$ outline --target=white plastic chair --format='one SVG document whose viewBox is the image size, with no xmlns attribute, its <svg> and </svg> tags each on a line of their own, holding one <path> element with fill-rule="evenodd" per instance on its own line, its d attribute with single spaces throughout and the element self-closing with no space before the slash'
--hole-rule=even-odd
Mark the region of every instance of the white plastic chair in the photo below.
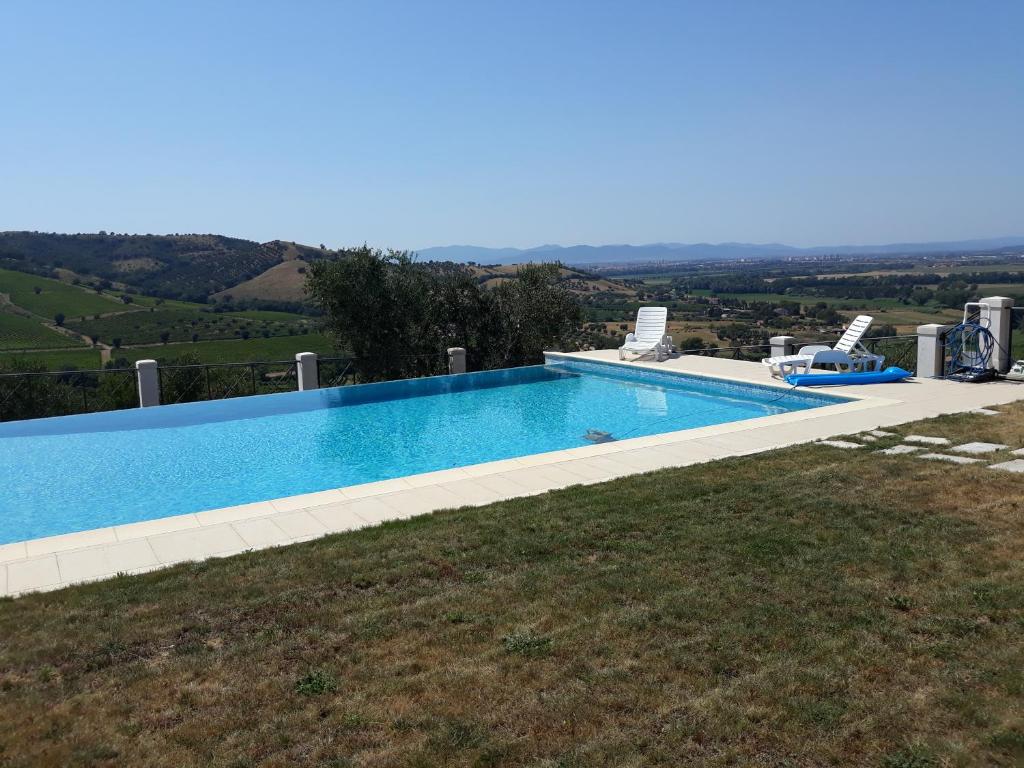
<svg viewBox="0 0 1024 768">
<path fill-rule="evenodd" d="M 839 371 L 849 372 L 871 370 L 881 370 L 885 357 L 870 352 L 862 345 L 861 340 L 873 321 L 872 316 L 860 315 L 853 320 L 837 343 L 832 348 L 825 345 L 804 345 L 797 354 L 764 358 L 761 363 L 771 368 L 771 375 L 783 378 L 790 373 L 809 373 L 813 366 L 829 364 L 835 365 Z"/>
<path fill-rule="evenodd" d="M 668 311 L 666 307 L 642 307 L 638 309 L 634 332 L 627 334 L 625 342 L 619 349 L 619 360 L 626 359 L 626 354 L 633 354 L 635 360 L 653 353 L 658 362 L 667 359 L 672 347 L 672 337 L 666 334 Z"/>
</svg>

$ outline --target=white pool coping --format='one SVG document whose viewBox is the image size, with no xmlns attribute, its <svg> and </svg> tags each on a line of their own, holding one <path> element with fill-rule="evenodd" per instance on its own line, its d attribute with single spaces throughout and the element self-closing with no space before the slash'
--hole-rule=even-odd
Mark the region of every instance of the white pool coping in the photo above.
<svg viewBox="0 0 1024 768">
<path fill-rule="evenodd" d="M 919 420 L 1024 399 L 1024 385 L 1007 382 L 969 384 L 914 378 L 904 383 L 830 387 L 819 391 L 851 398 L 848 402 L 806 410 L 533 455 L 236 506 L 0 545 L 0 596 L 55 589 L 125 573 L 141 573 L 181 563 L 305 541 L 327 535 L 455 507 L 476 506 L 580 484 L 591 484 L 664 468 L 685 466 Z M 570 354 L 550 353 L 549 358 L 612 363 L 628 367 L 686 374 L 788 389 L 788 385 L 770 379 L 766 368 L 757 363 L 700 356 L 681 356 L 662 362 L 619 362 L 614 349 Z"/>
</svg>

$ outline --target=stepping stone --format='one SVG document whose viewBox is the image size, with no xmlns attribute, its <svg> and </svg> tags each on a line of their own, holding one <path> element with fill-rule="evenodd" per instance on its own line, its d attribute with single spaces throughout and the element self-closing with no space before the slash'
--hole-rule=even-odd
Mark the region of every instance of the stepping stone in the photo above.
<svg viewBox="0 0 1024 768">
<path fill-rule="evenodd" d="M 917 458 L 932 460 L 938 460 L 958 464 L 966 464 L 981 463 L 983 460 L 975 458 L 971 458 L 964 456 L 957 456 L 933 453 L 921 454 Z"/>
<path fill-rule="evenodd" d="M 879 453 L 889 455 L 898 455 L 909 454 L 924 450 L 924 448 L 920 446 L 906 445 L 897 445 L 890 448 L 877 451 Z"/>
<path fill-rule="evenodd" d="M 882 438 L 895 436 L 895 433 L 890 432 L 882 430 L 872 430 L 867 433 L 877 438 Z"/>
<path fill-rule="evenodd" d="M 917 435 L 909 435 L 904 438 L 904 442 L 915 443 L 926 445 L 949 445 L 951 441 L 948 438 Z"/>
<path fill-rule="evenodd" d="M 1020 459 L 1016 459 L 1010 461 L 992 464 L 989 468 L 1018 473 L 1024 473 L 1024 460 Z"/>
<path fill-rule="evenodd" d="M 955 446 L 950 449 L 959 453 L 975 454 L 988 453 L 1006 449 L 1008 445 L 983 442 L 971 442 L 961 445 Z"/>
<path fill-rule="evenodd" d="M 982 415 L 991 416 L 1000 415 L 1002 412 L 985 408 L 980 408 L 969 411 L 969 413 L 977 415 Z"/>
<path fill-rule="evenodd" d="M 1011 451 L 1012 454 L 1018 456 L 1024 456 L 1024 448 L 1020 448 L 1022 449 L 1018 449 Z"/>
<path fill-rule="evenodd" d="M 838 440 L 823 440 L 818 442 L 819 445 L 824 445 L 837 448 L 848 449 L 853 449 L 863 447 L 861 444 L 848 441 Z"/>
</svg>

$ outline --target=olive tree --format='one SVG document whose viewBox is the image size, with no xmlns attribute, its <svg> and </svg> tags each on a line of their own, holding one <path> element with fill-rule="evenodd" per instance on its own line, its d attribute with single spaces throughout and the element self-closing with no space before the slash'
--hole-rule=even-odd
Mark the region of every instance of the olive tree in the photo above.
<svg viewBox="0 0 1024 768">
<path fill-rule="evenodd" d="M 558 282 L 559 270 L 555 265 L 527 266 L 492 290 L 484 287 L 464 265 L 418 262 L 407 252 L 362 247 L 344 253 L 340 259 L 313 262 L 307 274 L 307 292 L 324 312 L 324 325 L 338 345 L 356 358 L 355 366 L 364 379 L 398 378 L 443 372 L 446 347 L 465 346 L 470 368 L 496 368 L 540 362 L 544 348 L 560 347 L 579 326 L 580 310 L 572 294 Z"/>
</svg>

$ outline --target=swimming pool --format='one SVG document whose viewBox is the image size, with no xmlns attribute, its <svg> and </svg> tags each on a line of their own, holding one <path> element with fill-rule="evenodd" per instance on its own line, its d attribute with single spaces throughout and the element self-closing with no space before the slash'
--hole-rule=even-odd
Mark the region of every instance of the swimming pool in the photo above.
<svg viewBox="0 0 1024 768">
<path fill-rule="evenodd" d="M 570 361 L 522 368 L 0 424 L 0 543 L 140 521 L 592 444 L 582 437 L 590 429 L 606 432 L 619 440 L 847 402 L 845 398 L 601 363 Z"/>
</svg>

